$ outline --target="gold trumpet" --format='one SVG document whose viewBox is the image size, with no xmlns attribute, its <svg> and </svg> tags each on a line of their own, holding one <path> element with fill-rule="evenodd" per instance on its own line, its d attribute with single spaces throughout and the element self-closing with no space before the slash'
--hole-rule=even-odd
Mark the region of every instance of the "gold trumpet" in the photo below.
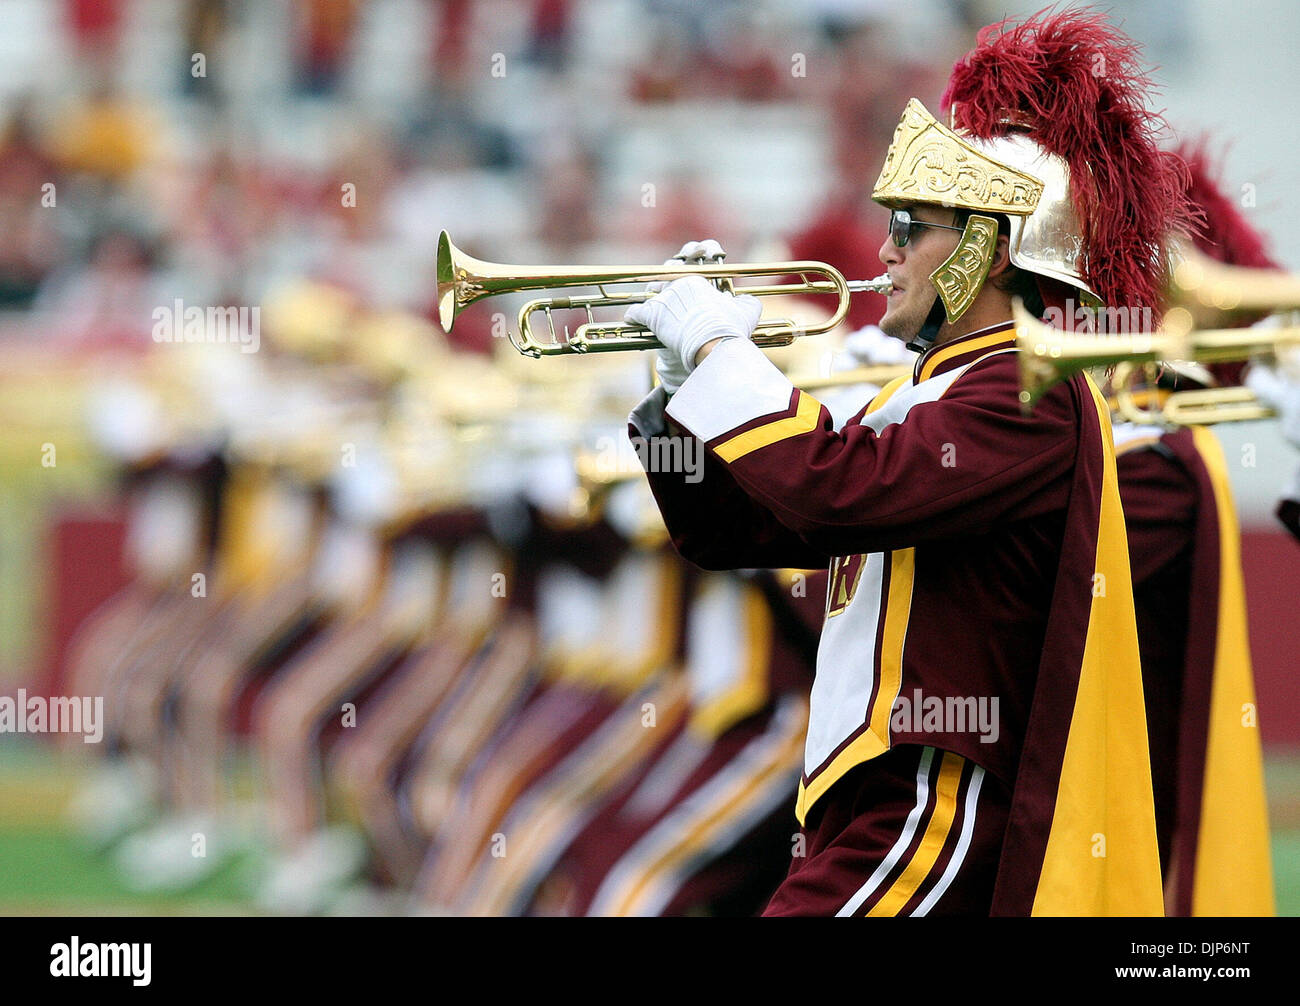
<svg viewBox="0 0 1300 1006">
<path fill-rule="evenodd" d="M 1027 413 L 1050 386 L 1081 369 L 1115 366 L 1116 409 L 1130 421 L 1194 425 L 1268 418 L 1274 415 L 1248 389 L 1237 387 L 1201 389 L 1170 394 L 1159 409 L 1145 410 L 1136 404 L 1131 383 L 1139 370 L 1162 360 L 1194 360 L 1204 363 L 1235 361 L 1277 352 L 1300 342 L 1300 329 L 1294 326 L 1269 330 L 1213 327 L 1239 318 L 1300 310 L 1300 277 L 1280 270 L 1265 270 L 1220 264 L 1188 246 L 1180 248 L 1166 287 L 1169 305 L 1158 332 L 1125 336 L 1068 336 L 1030 316 L 1018 302 L 1013 306 L 1019 336 L 1022 407 Z"/>
<path fill-rule="evenodd" d="M 663 282 L 689 275 L 699 275 L 730 291 L 735 279 L 766 276 L 798 276 L 798 281 L 736 288 L 736 292 L 757 296 L 804 294 L 832 294 L 838 297 L 837 309 L 823 322 L 802 326 L 789 319 L 762 319 L 751 338 L 761 347 L 787 346 L 798 336 L 823 334 L 839 324 L 848 312 L 852 292 L 888 293 L 893 286 L 886 274 L 867 281 L 848 281 L 836 268 L 822 262 L 802 261 L 724 265 L 720 264 L 614 267 L 581 265 L 567 266 L 523 266 L 492 263 L 473 258 L 454 246 L 445 230 L 440 234 L 437 256 L 437 293 L 440 324 L 449 333 L 458 313 L 470 304 L 487 297 L 529 290 L 576 287 L 597 287 L 600 294 L 536 299 L 524 304 L 518 315 L 518 335 L 510 334 L 511 343 L 523 355 L 533 357 L 566 354 L 662 348 L 660 343 L 645 327 L 626 323 L 596 323 L 593 311 L 601 307 L 627 307 L 653 296 L 643 289 L 627 293 L 607 292 L 607 285 Z M 551 312 L 563 309 L 585 310 L 588 320 L 560 341 Z M 549 338 L 539 339 L 534 336 L 534 316 L 544 315 Z"/>
<path fill-rule="evenodd" d="M 1263 315 L 1300 309 L 1300 277 L 1282 270 L 1270 270 L 1221 264 L 1188 246 L 1179 249 L 1180 260 L 1171 269 L 1167 289 L 1171 308 L 1187 311 L 1197 326 L 1210 327 L 1243 315 Z"/>
<path fill-rule="evenodd" d="M 1064 333 L 1033 317 L 1018 300 L 1012 303 L 1018 338 L 1022 410 L 1027 414 L 1051 386 L 1081 370 L 1125 364 L 1137 365 L 1170 360 L 1193 360 L 1204 363 L 1239 361 L 1256 355 L 1275 354 L 1282 349 L 1300 345 L 1300 326 L 1269 329 L 1190 329 L 1191 315 L 1176 308 L 1165 315 L 1165 327 L 1156 332 L 1122 336 L 1077 336 Z M 1135 412 L 1145 423 L 1162 418 L 1167 422 L 1194 424 L 1265 418 L 1268 414 L 1249 391 L 1238 387 L 1176 393 L 1195 397 L 1179 401 L 1176 395 L 1170 396 L 1160 412 Z M 1175 402 L 1171 413 L 1168 402 Z"/>
<path fill-rule="evenodd" d="M 1158 377 L 1157 365 L 1151 363 L 1139 364 L 1127 361 L 1116 365 L 1111 377 L 1115 412 L 1127 421 L 1138 424 L 1171 424 L 1177 426 L 1206 425 L 1236 421 L 1249 421 L 1272 418 L 1275 411 L 1261 404 L 1253 392 L 1243 387 L 1218 387 L 1166 393 L 1157 408 L 1144 408 L 1139 399 L 1145 391 L 1151 393 Z M 1135 387 L 1135 382 L 1146 380 L 1151 387 L 1144 389 Z"/>
</svg>

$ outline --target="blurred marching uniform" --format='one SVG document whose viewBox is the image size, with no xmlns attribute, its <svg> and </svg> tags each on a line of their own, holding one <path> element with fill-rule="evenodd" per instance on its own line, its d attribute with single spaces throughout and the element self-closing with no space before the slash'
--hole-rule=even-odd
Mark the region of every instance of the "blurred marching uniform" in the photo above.
<svg viewBox="0 0 1300 1006">
<path fill-rule="evenodd" d="M 267 470 L 245 463 L 238 468 L 231 487 L 232 526 L 226 541 L 217 585 L 233 595 L 228 618 L 194 655 L 179 684 L 176 702 L 178 737 L 190 791 L 197 803 L 211 810 L 221 806 L 228 796 L 223 775 L 242 742 L 251 735 L 251 706 L 267 680 L 312 642 L 325 629 L 341 601 L 327 592 L 317 571 L 328 502 L 313 481 L 299 485 L 288 472 Z"/>
<path fill-rule="evenodd" d="M 1222 450 L 1209 428 L 1199 427 L 1172 429 L 1116 419 L 1114 429 L 1120 488 L 1127 528 L 1142 665 L 1156 811 L 1167 915 L 1272 915 L 1274 907 L 1263 763 L 1252 674 L 1240 556 L 1240 532 Z M 1190 170 L 1189 196 L 1205 216 L 1205 230 L 1192 238 L 1198 250 L 1220 262 L 1254 268 L 1275 268 L 1260 239 L 1221 192 L 1210 171 L 1204 146 L 1179 148 Z M 1158 383 L 1198 386 L 1194 378 L 1238 383 L 1242 367 L 1218 366 L 1213 376 L 1188 368 L 1169 368 Z M 1169 391 L 1159 385 L 1144 392 L 1160 404 Z"/>
<path fill-rule="evenodd" d="M 224 541 L 229 532 L 230 470 L 223 437 L 200 409 L 197 415 L 185 406 L 205 403 L 199 392 L 206 374 L 191 361 L 173 355 L 155 354 L 136 363 L 128 373 L 111 366 L 86 405 L 92 435 L 122 472 L 128 500 L 126 550 L 135 579 L 82 624 L 71 648 L 69 677 L 79 687 L 104 696 L 107 742 L 102 770 L 72 803 L 71 816 L 97 846 L 110 845 L 146 819 L 157 801 L 189 806 L 191 793 L 177 740 L 175 690 L 190 659 L 200 652 L 230 616 L 229 594 L 216 586 Z M 156 873 L 194 866 L 195 856 L 171 857 Z"/>
<path fill-rule="evenodd" d="M 535 599 L 540 639 L 540 673 L 516 712 L 498 727 L 467 770 L 435 844 L 424 895 L 432 902 L 469 914 L 512 914 L 511 900 L 524 872 L 539 870 L 559 839 L 599 796 L 642 761 L 665 730 L 672 730 L 685 709 L 685 690 L 671 663 L 678 647 L 682 569 L 662 548 L 648 548 L 621 533 L 609 539 L 599 582 L 566 564 L 551 564 L 540 572 Z"/>
<path fill-rule="evenodd" d="M 479 658 L 456 693 L 438 711 L 408 784 L 417 820 L 430 841 L 419 889 L 428 904 L 451 907 L 479 854 L 489 849 L 501 819 L 521 792 L 599 724 L 617 706 L 602 693 L 577 686 L 584 662 L 595 659 L 592 649 L 601 630 L 602 579 L 610 576 L 624 545 L 606 528 L 558 542 L 535 556 L 523 551 L 517 556 L 515 585 L 504 630 L 527 632 L 511 647 L 488 646 L 487 659 Z"/>
<path fill-rule="evenodd" d="M 473 674 L 477 661 L 491 671 L 492 639 L 450 685 L 420 689 L 439 698 L 423 710 L 426 737 L 387 747 L 391 777 L 370 780 L 393 790 L 363 798 L 370 811 L 360 817 L 372 839 L 398 831 L 408 869 L 412 853 L 427 859 L 417 885 L 419 901 L 428 908 L 465 914 L 522 914 L 539 897 L 535 911 L 558 911 L 550 876 L 558 861 L 595 887 L 612 863 L 599 858 L 603 844 L 572 853 L 573 844 L 636 791 L 646 817 L 623 824 L 620 841 L 633 844 L 652 824 L 716 774 L 730 795 L 725 808 L 705 804 L 692 812 L 708 826 L 686 832 L 682 882 L 696 877 L 695 901 L 653 909 L 672 912 L 730 897 L 741 911 L 756 911 L 778 878 L 790 845 L 789 805 L 798 763 L 785 748 L 802 738 L 801 699 L 777 719 L 785 728 L 772 733 L 774 699 L 766 685 L 766 656 L 772 649 L 768 593 L 749 588 L 739 611 L 713 590 L 712 619 L 711 681 L 698 666 L 689 678 L 674 666 L 681 643 L 681 593 L 695 577 L 665 546 L 662 526 L 637 482 L 614 485 L 585 519 L 557 519 L 557 512 L 527 507 L 519 524 L 500 541 L 509 552 L 510 588 L 498 635 L 522 632 L 501 668 L 509 680 Z M 787 691 L 806 686 L 810 653 L 783 654 Z M 341 745 L 334 772 L 354 771 L 362 733 Z M 733 615 L 748 629 L 749 646 L 733 646 Z M 739 847 L 745 855 L 711 875 L 708 868 Z M 339 779 L 357 801 L 359 782 Z M 647 866 L 665 867 L 656 856 Z"/>
<path fill-rule="evenodd" d="M 157 666 L 159 648 L 165 653 L 175 635 L 184 636 L 176 621 L 195 609 L 190 600 L 190 574 L 206 567 L 217 520 L 216 509 L 205 505 L 202 483 L 216 470 L 212 465 L 186 466 L 181 459 L 165 456 L 131 470 L 127 478 L 128 507 L 126 549 L 136 578 L 127 588 L 83 624 L 73 648 L 70 674 L 75 687 L 89 694 L 118 694 L 130 692 L 143 666 Z M 124 702 L 113 701 L 107 707 L 111 715 L 110 743 L 124 743 L 130 727 Z M 117 659 L 105 663 L 102 653 L 114 653 Z"/>
<path fill-rule="evenodd" d="M 805 591 L 797 599 L 766 573 L 750 578 L 715 573 L 695 580 L 687 616 L 685 665 L 691 710 L 679 726 L 660 743 L 644 768 L 622 782 L 561 853 L 532 898 L 532 914 L 673 915 L 696 912 L 755 915 L 775 887 L 790 846 L 792 820 L 788 803 L 798 778 L 798 753 L 806 728 L 806 691 L 814 646 Z"/>
<path fill-rule="evenodd" d="M 1160 878 L 1131 586 L 1108 411 L 1090 379 L 1079 375 L 1051 391 L 1030 418 L 1020 413 L 1014 326 L 1008 321 L 932 345 L 945 311 L 951 323 L 976 299 L 993 258 L 998 213 L 1010 217 L 1011 262 L 1037 276 L 1041 300 L 1050 305 L 1075 297 L 1129 307 L 1152 306 L 1159 295 L 1164 234 L 1188 219 L 1173 160 L 1158 153 L 1129 43 L 1098 18 L 1074 11 L 981 31 L 979 45 L 956 66 L 945 97 L 958 133 L 944 128 L 915 100 L 906 109 L 872 196 L 895 210 L 928 204 L 971 211 L 954 255 L 935 274 L 936 296 L 913 374 L 893 381 L 840 432 L 817 399 L 792 387 L 747 338 L 726 338 L 673 390 L 658 388 L 631 416 L 632 437 L 668 436 L 668 421 L 707 446 L 702 484 L 660 471 L 647 474 L 673 538 L 683 555 L 707 569 L 831 565 L 797 811 L 807 846 L 767 909 L 767 914 L 1161 914 Z M 986 731 L 972 729 L 980 700 L 994 706 Z M 652 300 L 627 316 L 644 324 L 660 319 Z M 1098 80 L 1092 68 L 1098 57 L 1123 70 Z M 1101 103 L 1083 100 L 1100 86 L 1108 95 Z M 1062 220 L 1076 233 L 1060 241 Z"/>
<path fill-rule="evenodd" d="M 105 696 L 105 772 L 75 801 L 72 812 L 95 845 L 108 845 L 141 821 L 149 802 L 184 792 L 183 780 L 175 770 L 173 744 L 163 726 L 169 708 L 167 690 L 177 663 L 199 643 L 208 622 L 221 619 L 221 603 L 209 605 L 195 602 L 196 581 L 211 572 L 213 545 L 221 530 L 219 501 L 225 474 L 220 459 L 210 454 L 163 454 L 130 465 L 126 478 L 128 497 L 126 548 L 134 579 L 90 616 L 79 628 L 69 650 L 69 686 L 80 693 Z"/>
<path fill-rule="evenodd" d="M 351 734 L 343 736 L 328 758 L 327 783 L 336 805 L 365 831 L 372 844 L 376 871 L 386 883 L 406 885 L 414 880 L 423 848 L 400 794 L 410 765 L 410 751 L 442 702 L 451 694 L 463 669 L 483 646 L 499 621 L 497 605 L 484 604 L 481 578 L 487 526 L 482 512 L 467 506 L 424 515 L 400 532 L 402 537 L 422 541 L 437 549 L 438 599 L 433 603 L 429 644 L 417 648 L 389 680 L 381 684 Z"/>
<path fill-rule="evenodd" d="M 226 757 L 249 735 L 250 713 L 265 683 L 295 659 L 348 603 L 322 571 L 329 535 L 323 535 L 329 499 L 320 489 L 319 458 L 310 458 L 311 445 L 282 428 L 272 456 L 254 442 L 226 445 L 232 471 L 221 493 L 222 529 L 205 580 L 189 589 L 173 626 L 170 645 L 153 660 L 151 673 L 137 676 L 135 699 L 124 706 L 138 748 L 150 748 L 171 788 L 164 796 L 164 816 L 151 828 L 128 837 L 115 852 L 116 864 L 133 885 L 144 889 L 186 887 L 216 870 L 249 837 L 245 825 L 229 818 Z M 189 848 L 194 834 L 203 834 L 209 846 L 201 857 Z M 320 419 L 308 410 L 307 422 Z"/>
<path fill-rule="evenodd" d="M 1152 764 L 1152 773 L 1168 915 L 1272 915 L 1274 907 L 1263 767 L 1248 638 L 1237 519 L 1222 451 L 1212 433 L 1202 426 L 1176 430 L 1121 424 L 1115 428 L 1121 493 L 1129 539 Z"/>
<path fill-rule="evenodd" d="M 364 699 L 418 652 L 426 636 L 436 567 L 418 543 L 408 541 L 388 551 L 389 570 L 379 583 L 366 555 L 377 550 L 362 529 L 353 529 L 361 538 L 348 553 L 355 566 L 348 582 L 362 602 L 355 610 L 339 617 L 310 645 L 269 680 L 254 711 L 254 730 L 265 779 L 272 837 L 284 855 L 271 882 L 273 901 L 278 877 L 293 877 L 307 861 L 318 871 L 324 868 L 314 841 L 325 824 L 324 794 L 320 786 L 320 763 L 342 730 L 353 727 Z"/>
</svg>

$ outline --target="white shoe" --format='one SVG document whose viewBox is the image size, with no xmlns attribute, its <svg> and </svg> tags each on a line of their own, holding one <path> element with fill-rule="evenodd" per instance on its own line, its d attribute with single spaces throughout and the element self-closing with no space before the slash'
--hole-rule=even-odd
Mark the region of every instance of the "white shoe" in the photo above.
<svg viewBox="0 0 1300 1006">
<path fill-rule="evenodd" d="M 357 878 L 367 863 L 368 852 L 366 842 L 359 832 L 349 826 L 335 825 L 317 831 L 290 853 L 280 855 L 271 865 L 269 874 L 256 896 L 257 905 L 266 911 L 284 914 L 312 914 L 322 912 L 349 882 Z"/>
<path fill-rule="evenodd" d="M 114 861 L 125 883 L 139 892 L 175 893 L 194 887 L 217 872 L 237 850 L 237 846 L 219 824 L 208 815 L 189 815 L 167 817 L 155 826 L 126 838 L 114 854 Z"/>
<path fill-rule="evenodd" d="M 154 773 L 148 763 L 116 758 L 94 766 L 89 778 L 68 803 L 65 813 L 68 822 L 86 844 L 99 851 L 106 850 L 130 832 L 141 827 L 155 815 L 154 800 Z"/>
</svg>

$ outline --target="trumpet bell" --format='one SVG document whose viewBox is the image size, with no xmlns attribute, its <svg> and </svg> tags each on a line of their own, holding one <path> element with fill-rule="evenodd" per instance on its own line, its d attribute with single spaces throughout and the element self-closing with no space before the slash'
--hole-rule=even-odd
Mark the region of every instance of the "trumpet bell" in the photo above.
<svg viewBox="0 0 1300 1006">
<path fill-rule="evenodd" d="M 1034 406 L 1053 385 L 1079 371 L 1099 367 L 1108 367 L 1124 361 L 1141 362 L 1181 356 L 1182 341 L 1170 333 L 1141 334 L 1130 336 L 1104 336 L 1074 335 L 1063 332 L 1034 317 L 1017 297 L 1011 305 L 1017 334 L 1018 362 L 1021 388 L 1019 395 L 1022 411 L 1028 415 Z"/>
<path fill-rule="evenodd" d="M 1300 309 L 1300 276 L 1285 271 L 1233 266 L 1220 263 L 1188 246 L 1179 249 L 1178 260 L 1171 269 L 1168 288 L 1170 306 L 1186 309 L 1199 328 L 1222 324 L 1235 319 Z"/>
<path fill-rule="evenodd" d="M 444 331 L 450 333 L 455 320 L 461 310 L 480 299 L 497 294 L 547 287 L 553 278 L 549 270 L 532 267 L 505 266 L 481 260 L 467 254 L 453 244 L 446 230 L 440 233 L 437 254 L 437 298 L 439 321 Z"/>
<path fill-rule="evenodd" d="M 450 332 L 459 309 L 457 278 L 457 259 L 461 257 L 461 253 L 452 243 L 446 230 L 440 233 L 438 243 L 436 265 L 438 315 L 440 324 L 445 332 Z"/>
</svg>

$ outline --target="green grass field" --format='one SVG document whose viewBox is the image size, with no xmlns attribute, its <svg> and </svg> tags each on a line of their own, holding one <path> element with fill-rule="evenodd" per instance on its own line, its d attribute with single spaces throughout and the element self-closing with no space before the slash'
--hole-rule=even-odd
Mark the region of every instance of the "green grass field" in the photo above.
<svg viewBox="0 0 1300 1006">
<path fill-rule="evenodd" d="M 251 911 L 236 860 L 198 888 L 176 897 L 140 896 L 121 883 L 107 856 L 88 849 L 64 823 L 65 810 L 80 781 L 79 769 L 63 765 L 43 747 L 8 741 L 0 744 L 0 914 L 141 915 L 245 914 Z"/>
<path fill-rule="evenodd" d="M 11 738 L 0 744 L 0 914 L 136 915 L 245 914 L 254 911 L 242 882 L 241 861 L 236 859 L 203 884 L 183 895 L 170 897 L 140 896 L 121 884 L 107 857 L 87 850 L 63 823 L 64 810 L 79 781 L 79 769 L 62 764 L 40 745 L 13 743 Z M 1267 760 L 1271 820 L 1274 830 L 1272 846 L 1279 915 L 1300 916 L 1300 755 L 1274 755 Z"/>
</svg>

